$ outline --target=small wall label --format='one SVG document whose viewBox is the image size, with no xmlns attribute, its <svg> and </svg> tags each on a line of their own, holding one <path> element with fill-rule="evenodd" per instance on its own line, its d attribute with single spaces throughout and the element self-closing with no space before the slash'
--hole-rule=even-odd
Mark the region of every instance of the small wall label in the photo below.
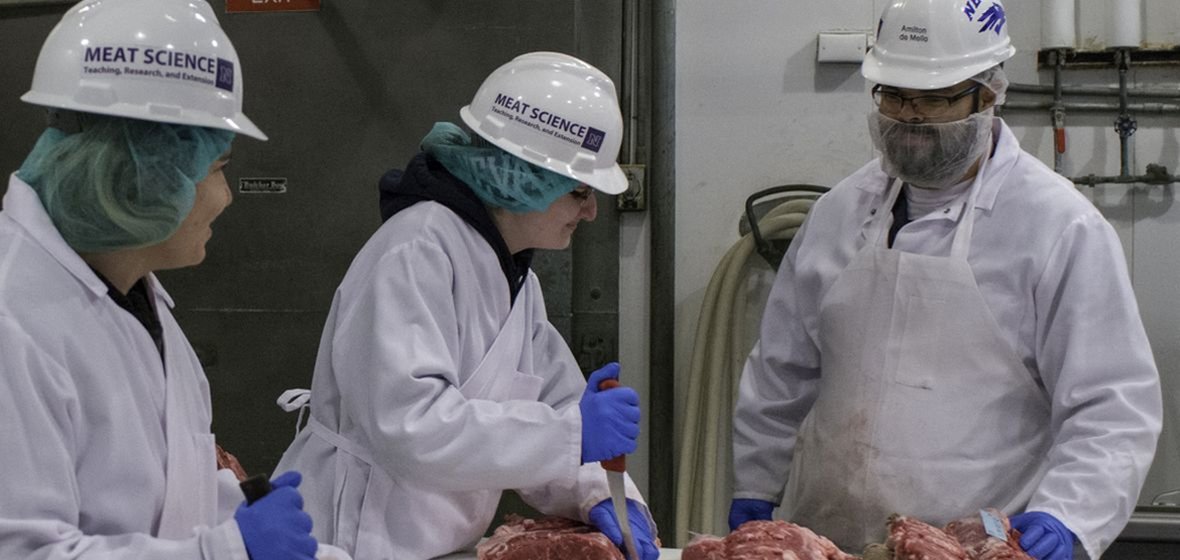
<svg viewBox="0 0 1180 560">
<path fill-rule="evenodd" d="M 281 12 L 304 11 L 320 11 L 320 0 L 226 0 L 226 13 L 255 12 Z"/>
<path fill-rule="evenodd" d="M 287 183 L 288 179 L 285 177 L 264 177 L 262 178 L 240 178 L 238 192 L 245 194 L 281 194 L 287 192 Z"/>
</svg>

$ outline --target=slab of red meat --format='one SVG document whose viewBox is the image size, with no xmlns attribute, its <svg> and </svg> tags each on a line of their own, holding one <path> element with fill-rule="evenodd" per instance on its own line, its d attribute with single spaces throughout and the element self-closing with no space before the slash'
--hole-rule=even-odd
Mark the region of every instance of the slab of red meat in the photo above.
<svg viewBox="0 0 1180 560">
<path fill-rule="evenodd" d="M 239 482 L 246 480 L 248 477 L 244 469 L 240 464 L 236 457 L 226 451 L 217 444 L 216 449 L 217 469 L 230 469 L 235 475 Z"/>
<path fill-rule="evenodd" d="M 988 507 L 987 511 L 1002 521 L 1004 530 L 1008 533 L 1008 540 L 1004 541 L 991 536 L 987 533 L 980 515 L 976 515 L 950 522 L 945 528 L 946 532 L 956 538 L 972 560 L 1033 560 L 1019 546 L 1020 533 L 1011 528 L 1008 518 L 1002 512 Z"/>
<path fill-rule="evenodd" d="M 752 521 L 744 524 L 721 540 L 724 550 L 719 550 L 716 537 L 697 537 L 682 550 L 682 560 L 854 560 L 855 557 L 844 553 L 829 540 L 804 527 L 781 521 Z"/>
<path fill-rule="evenodd" d="M 692 538 L 683 549 L 681 555 L 681 560 L 728 560 L 725 554 L 725 544 L 723 539 L 712 535 L 697 535 Z"/>
<path fill-rule="evenodd" d="M 576 521 L 552 516 L 536 520 L 509 514 L 504 524 L 496 528 L 492 536 L 477 546 L 477 555 L 480 560 L 624 560 L 622 553 L 608 538 L 596 529 Z"/>
<path fill-rule="evenodd" d="M 967 553 L 955 538 L 940 529 L 913 518 L 894 514 L 888 520 L 889 533 L 886 543 L 889 549 L 893 551 L 894 560 L 969 560 Z"/>
</svg>

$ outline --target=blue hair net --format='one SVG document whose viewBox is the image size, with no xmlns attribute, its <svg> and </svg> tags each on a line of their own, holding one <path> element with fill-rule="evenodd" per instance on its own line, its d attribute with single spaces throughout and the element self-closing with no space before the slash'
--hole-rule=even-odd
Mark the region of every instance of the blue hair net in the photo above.
<svg viewBox="0 0 1180 560">
<path fill-rule="evenodd" d="M 421 145 L 424 151 L 435 158 L 450 173 L 468 185 L 484 203 L 516 212 L 544 211 L 559 197 L 569 193 L 579 186 L 579 181 L 534 165 L 493 145 L 473 145 L 471 137 L 457 125 L 446 122 L 435 123 L 431 131 L 423 139 Z"/>
<path fill-rule="evenodd" d="M 77 252 L 103 252 L 155 244 L 171 237 L 191 210 L 195 197 L 195 185 L 207 176 L 209 168 L 229 147 L 235 134 L 226 130 L 80 113 L 81 131 L 70 134 L 56 128 L 46 129 L 16 174 L 35 190 L 47 213 L 66 242 Z"/>
</svg>

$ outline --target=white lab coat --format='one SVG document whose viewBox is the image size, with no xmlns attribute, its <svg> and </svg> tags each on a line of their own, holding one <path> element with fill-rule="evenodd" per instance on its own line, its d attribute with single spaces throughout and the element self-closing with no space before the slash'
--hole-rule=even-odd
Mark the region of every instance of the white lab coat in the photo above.
<svg viewBox="0 0 1180 560">
<path fill-rule="evenodd" d="M 0 558 L 50 560 L 127 559 L 247 560 L 247 553 L 231 513 L 242 497 L 230 470 L 217 471 L 208 386 L 199 362 L 168 309 L 173 303 L 153 275 L 147 278 L 163 330 L 167 368 L 145 327 L 108 297 L 106 285 L 60 237 L 33 190 L 13 175 L 0 211 Z"/>
<path fill-rule="evenodd" d="M 586 521 L 589 508 L 610 496 L 604 472 L 598 464 L 580 465 L 581 429 L 579 402 L 586 383 L 567 345 L 547 319 L 539 282 L 531 270 L 513 305 L 496 253 L 477 231 L 440 203 L 421 202 L 391 217 L 359 252 L 335 296 L 321 341 L 313 382 L 309 428 L 301 431 L 280 462 L 278 470 L 298 469 L 304 476 L 305 508 L 313 515 L 315 536 L 365 560 L 422 560 L 472 547 L 491 524 L 502 490 L 516 489 L 528 503 L 545 513 Z M 628 478 L 628 497 L 641 498 Z"/>
<path fill-rule="evenodd" d="M 973 212 L 976 220 L 966 257 L 984 305 L 994 320 L 1002 343 L 1033 381 L 1029 390 L 1042 391 L 1049 408 L 1046 426 L 1052 440 L 1047 457 L 1030 457 L 1029 461 L 1043 461 L 1034 480 L 1009 480 L 1010 472 L 995 472 L 995 485 L 1009 489 L 1010 497 L 1030 495 L 1026 509 L 1049 512 L 1076 533 L 1090 558 L 1097 558 L 1121 531 L 1132 512 L 1153 454 L 1163 418 L 1158 375 L 1139 315 L 1118 237 L 1100 213 L 1067 181 L 1022 150 L 1008 127 L 997 120 L 998 146 L 976 187 Z M 864 246 L 876 213 L 889 211 L 885 204 L 889 181 L 875 160 L 845 180 L 818 201 L 781 267 L 764 314 L 760 340 L 748 360 L 741 380 L 734 427 L 735 497 L 780 501 L 792 464 L 797 438 L 824 382 L 821 365 L 841 358 L 820 353 L 826 336 L 820 325 L 820 308 L 840 305 L 826 298 L 835 281 Z M 893 248 L 908 253 L 940 257 L 949 256 L 964 197 L 901 228 Z M 978 417 L 965 412 L 928 420 L 928 433 L 904 433 L 882 430 L 869 445 L 882 450 L 911 448 L 914 441 L 942 435 L 943 425 Z M 1025 509 L 1024 504 L 979 503 L 973 507 L 998 506 L 1013 514 Z M 1009 411 L 1012 422 L 1038 414 L 1025 409 Z M 962 461 L 954 451 L 930 461 Z M 899 369 L 881 355 L 880 368 Z M 803 489 L 809 482 L 799 479 L 790 485 Z M 979 430 L 996 430 L 995 426 L 978 425 Z M 867 403 L 880 397 L 866 393 Z"/>
</svg>

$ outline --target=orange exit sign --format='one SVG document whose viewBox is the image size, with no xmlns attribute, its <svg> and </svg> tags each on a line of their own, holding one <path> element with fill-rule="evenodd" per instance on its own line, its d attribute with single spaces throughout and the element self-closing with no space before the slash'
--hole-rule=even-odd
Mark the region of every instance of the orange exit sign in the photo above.
<svg viewBox="0 0 1180 560">
<path fill-rule="evenodd" d="M 321 0 L 226 0 L 226 13 L 245 12 L 276 12 L 299 11 L 319 11 Z"/>
</svg>

